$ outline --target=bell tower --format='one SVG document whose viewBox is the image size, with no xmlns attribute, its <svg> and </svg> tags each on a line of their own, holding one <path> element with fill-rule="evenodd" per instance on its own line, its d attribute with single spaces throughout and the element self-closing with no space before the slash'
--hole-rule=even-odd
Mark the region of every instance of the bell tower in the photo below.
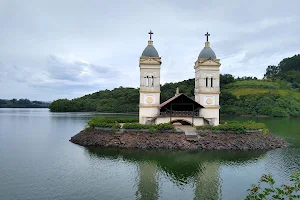
<svg viewBox="0 0 300 200">
<path fill-rule="evenodd" d="M 194 67 L 195 71 L 195 101 L 205 107 L 200 110 L 200 116 L 204 118 L 208 121 L 210 125 L 219 125 L 219 111 L 220 107 L 219 105 L 220 83 L 220 59 L 217 59 L 215 52 L 210 48 L 210 43 L 208 39 L 210 35 L 208 32 L 205 34 L 206 38 L 205 46 L 200 53 Z"/>
<path fill-rule="evenodd" d="M 144 50 L 141 56 L 139 61 L 140 73 L 140 92 L 139 115 L 139 124 L 149 124 L 154 123 L 154 117 L 158 116 L 160 111 L 159 107 L 160 103 L 160 74 L 161 58 L 153 45 L 152 36 L 153 32 L 150 30 L 149 34 L 151 39 L 148 42 L 148 46 Z"/>
</svg>

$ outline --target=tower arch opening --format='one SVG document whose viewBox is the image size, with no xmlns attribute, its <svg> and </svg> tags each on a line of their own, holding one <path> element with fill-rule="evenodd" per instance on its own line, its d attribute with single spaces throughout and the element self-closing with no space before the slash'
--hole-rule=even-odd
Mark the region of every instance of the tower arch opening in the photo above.
<svg viewBox="0 0 300 200">
<path fill-rule="evenodd" d="M 172 120 L 170 123 L 174 125 L 191 125 L 192 127 L 192 123 L 186 120 L 182 119 L 175 119 L 177 120 Z"/>
</svg>

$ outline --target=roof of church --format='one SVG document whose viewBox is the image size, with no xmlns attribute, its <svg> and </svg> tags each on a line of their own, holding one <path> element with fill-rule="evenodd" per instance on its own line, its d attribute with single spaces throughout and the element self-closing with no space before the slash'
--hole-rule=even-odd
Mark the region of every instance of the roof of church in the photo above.
<svg viewBox="0 0 300 200">
<path fill-rule="evenodd" d="M 148 44 L 148 45 L 144 50 L 142 54 L 142 56 L 149 57 L 159 57 L 159 55 L 157 51 L 153 45 L 152 44 Z"/>
<path fill-rule="evenodd" d="M 177 95 L 176 95 L 171 98 L 160 104 L 160 108 L 164 106 L 178 97 L 182 95 L 183 94 L 179 94 Z"/>
<path fill-rule="evenodd" d="M 185 96 L 186 97 L 195 103 L 202 107 L 203 107 L 203 106 L 189 97 L 182 93 L 180 93 L 176 95 L 165 101 L 166 102 L 161 103 L 159 107 L 161 108 L 168 104 L 176 99 L 181 96 Z"/>
<path fill-rule="evenodd" d="M 198 59 L 203 58 L 211 58 L 216 59 L 216 55 L 214 51 L 208 46 L 205 46 L 201 52 L 200 53 L 198 57 Z"/>
</svg>

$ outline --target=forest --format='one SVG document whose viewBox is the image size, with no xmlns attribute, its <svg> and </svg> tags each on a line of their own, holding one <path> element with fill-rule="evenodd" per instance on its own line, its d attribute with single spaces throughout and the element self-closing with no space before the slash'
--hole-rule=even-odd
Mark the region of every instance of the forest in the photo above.
<svg viewBox="0 0 300 200">
<path fill-rule="evenodd" d="M 279 117 L 296 116 L 300 116 L 300 54 L 292 57 L 283 59 L 277 66 L 272 65 L 267 67 L 263 79 L 258 79 L 255 77 L 235 77 L 230 74 L 224 74 L 220 76 L 220 81 L 221 91 L 220 98 L 221 114 L 236 115 L 263 115 Z M 131 113 L 138 112 L 139 96 L 139 88 L 118 87 L 112 90 L 103 90 L 77 98 L 71 100 L 65 99 L 58 99 L 51 103 L 49 107 L 52 112 L 86 112 L 90 111 L 120 113 Z M 179 87 L 181 93 L 185 93 L 189 97 L 194 98 L 194 79 L 190 79 L 179 82 L 173 83 L 167 83 L 161 86 L 161 103 L 175 95 L 176 87 Z"/>
</svg>

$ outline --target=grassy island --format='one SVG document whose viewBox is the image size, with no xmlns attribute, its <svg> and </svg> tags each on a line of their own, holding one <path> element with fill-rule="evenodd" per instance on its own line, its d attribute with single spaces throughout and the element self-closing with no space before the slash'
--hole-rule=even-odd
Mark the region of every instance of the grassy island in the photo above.
<svg viewBox="0 0 300 200">
<path fill-rule="evenodd" d="M 86 129 L 71 138 L 70 141 L 83 146 L 98 146 L 124 148 L 148 148 L 183 149 L 191 150 L 202 149 L 230 149 L 234 150 L 261 149 L 270 149 L 286 147 L 289 145 L 283 139 L 270 133 L 264 124 L 252 121 L 244 122 L 237 122 L 233 121 L 229 122 L 224 122 L 218 126 L 201 126 L 195 127 L 196 132 L 194 140 L 188 140 L 186 133 L 178 128 L 179 127 L 171 124 L 146 125 L 137 123 L 137 118 L 110 118 L 96 117 L 88 121 Z"/>
</svg>

